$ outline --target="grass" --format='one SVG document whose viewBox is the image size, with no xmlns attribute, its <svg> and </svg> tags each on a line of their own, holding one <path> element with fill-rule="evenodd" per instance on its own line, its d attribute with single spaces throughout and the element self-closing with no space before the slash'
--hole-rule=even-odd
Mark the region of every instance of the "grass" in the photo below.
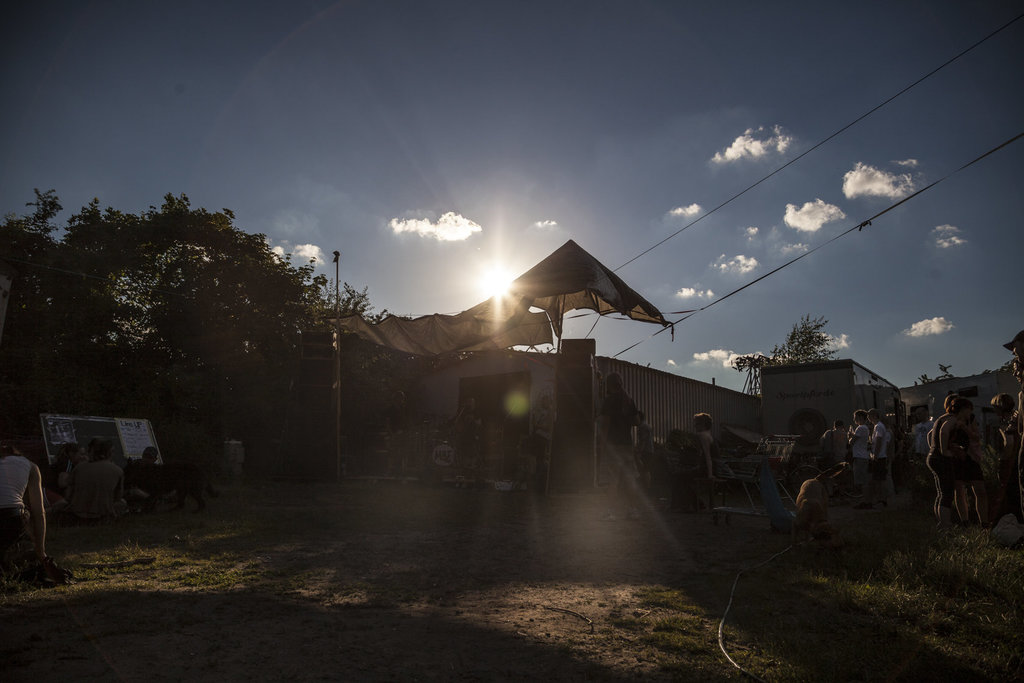
<svg viewBox="0 0 1024 683">
<path fill-rule="evenodd" d="M 847 536 L 848 547 L 838 552 L 798 546 L 765 566 L 741 575 L 724 631 L 727 651 L 747 670 L 779 680 L 1020 680 L 1024 667 L 1024 554 L 992 543 L 987 533 L 971 527 L 944 535 L 935 534 L 932 522 L 919 511 L 901 511 L 866 519 L 863 526 Z M 687 588 L 640 591 L 644 606 L 676 613 L 646 628 L 647 643 L 665 654 L 700 652 L 708 644 L 700 639 L 695 621 L 714 617 L 688 603 Z"/>
<path fill-rule="evenodd" d="M 794 547 L 759 568 L 745 567 L 732 594 L 735 570 L 682 577 L 678 586 L 637 584 L 632 601 L 589 604 L 588 615 L 602 614 L 594 638 L 579 637 L 569 650 L 585 658 L 587 646 L 628 647 L 640 659 L 658 664 L 665 675 L 685 680 L 735 680 L 735 672 L 718 649 L 718 627 L 729 595 L 733 600 L 724 628 L 725 649 L 745 669 L 770 680 L 1020 680 L 1024 668 L 1024 553 L 994 544 L 986 533 L 973 527 L 937 535 L 926 509 L 913 509 L 859 517 L 859 526 L 843 532 L 848 545 L 840 551 L 827 551 L 808 545 Z M 308 509 L 299 506 L 249 505 L 253 490 L 228 490 L 216 503 L 216 514 L 175 513 L 130 518 L 109 526 L 52 528 L 50 547 L 59 549 L 59 561 L 73 570 L 80 582 L 43 593 L 6 575 L 0 576 L 0 607 L 19 607 L 62 594 L 84 601 L 113 593 L 129 596 L 136 591 L 262 592 L 295 599 L 331 597 L 335 604 L 389 609 L 411 603 L 457 605 L 458 593 L 444 590 L 444 581 L 417 568 L 397 567 L 374 580 L 361 580 L 358 571 L 344 577 L 328 564 L 312 562 L 303 554 L 325 539 L 344 539 L 346 532 L 387 535 L 394 520 L 387 516 L 356 530 L 342 506 L 308 526 Z M 472 589 L 473 577 L 458 575 L 455 567 L 452 580 Z M 130 572 L 110 565 L 135 561 Z M 302 491 L 280 493 L 283 500 Z"/>
</svg>

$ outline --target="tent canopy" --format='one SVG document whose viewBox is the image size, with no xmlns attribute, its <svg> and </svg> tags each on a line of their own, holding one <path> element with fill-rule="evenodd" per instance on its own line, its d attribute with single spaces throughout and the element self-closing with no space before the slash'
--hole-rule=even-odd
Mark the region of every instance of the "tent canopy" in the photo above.
<svg viewBox="0 0 1024 683">
<path fill-rule="evenodd" d="M 531 312 L 524 306 L 501 305 L 501 300 L 491 299 L 457 315 L 436 314 L 410 319 L 388 316 L 378 324 L 372 324 L 357 315 L 343 317 L 338 322 L 339 328 L 352 332 L 371 342 L 416 355 L 432 356 L 459 351 L 471 351 L 508 348 L 512 346 L 533 346 L 552 343 L 551 326 L 544 312 Z"/>
<path fill-rule="evenodd" d="M 630 287 L 620 277 L 570 239 L 558 249 L 514 281 L 509 288 L 510 295 L 523 297 L 533 307 L 545 310 L 558 337 L 562 336 L 562 320 L 565 313 L 574 309 L 588 309 L 596 311 L 601 315 L 619 313 L 635 320 L 668 325 L 659 310 Z"/>
<path fill-rule="evenodd" d="M 570 239 L 565 244 L 511 283 L 507 295 L 490 299 L 456 315 L 433 315 L 407 319 L 390 316 L 378 324 L 370 324 L 358 316 L 346 316 L 337 321 L 339 326 L 375 343 L 418 355 L 439 355 L 447 352 L 506 348 L 519 345 L 532 346 L 553 342 L 551 328 L 561 338 L 564 313 L 576 309 L 591 309 L 602 315 L 618 313 L 638 321 L 668 325 L 659 310 L 630 287 L 622 279 Z"/>
</svg>

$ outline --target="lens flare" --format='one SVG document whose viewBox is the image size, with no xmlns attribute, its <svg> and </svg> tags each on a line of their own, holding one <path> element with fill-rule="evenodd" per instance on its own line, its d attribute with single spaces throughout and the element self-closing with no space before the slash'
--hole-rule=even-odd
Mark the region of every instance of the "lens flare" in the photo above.
<svg viewBox="0 0 1024 683">
<path fill-rule="evenodd" d="M 511 392 L 505 396 L 505 410 L 510 417 L 525 417 L 529 411 L 529 398 L 525 393 L 519 392 Z"/>
</svg>

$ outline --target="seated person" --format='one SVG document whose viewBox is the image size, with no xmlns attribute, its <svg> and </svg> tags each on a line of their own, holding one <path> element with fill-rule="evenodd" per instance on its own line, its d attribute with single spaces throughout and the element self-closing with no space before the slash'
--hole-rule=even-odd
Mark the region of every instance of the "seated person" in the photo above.
<svg viewBox="0 0 1024 683">
<path fill-rule="evenodd" d="M 84 449 L 74 442 L 61 444 L 54 462 L 49 469 L 49 476 L 44 478 L 44 492 L 50 505 L 66 500 L 67 488 L 71 471 L 80 463 L 89 460 Z"/>
<path fill-rule="evenodd" d="M 12 546 L 28 531 L 32 539 L 36 557 L 42 563 L 48 559 L 45 552 L 46 520 L 44 511 L 41 474 L 37 466 L 8 446 L 0 446 L 0 561 L 3 561 L 8 550 Z"/>
<path fill-rule="evenodd" d="M 124 469 L 125 479 L 125 497 L 131 512 L 152 511 L 159 496 L 152 496 L 150 491 L 143 488 L 152 478 L 150 468 L 158 466 L 158 450 L 151 446 L 145 448 L 138 459 L 129 458 Z"/>
<path fill-rule="evenodd" d="M 133 509 L 146 510 L 154 510 L 158 501 L 173 494 L 176 499 L 176 509 L 183 507 L 187 497 L 193 498 L 197 505 L 196 512 L 205 508 L 204 492 L 215 497 L 220 494 L 209 482 L 201 469 L 193 463 L 183 462 L 158 465 L 159 453 L 155 447 L 147 447 L 138 460 L 130 460 L 125 468 L 125 487 L 131 494 Z"/>
<path fill-rule="evenodd" d="M 93 520 L 119 517 L 127 512 L 127 505 L 124 499 L 124 474 L 120 467 L 110 460 L 113 443 L 109 440 L 96 438 L 91 441 L 88 448 L 89 461 L 81 463 L 74 468 L 70 474 L 67 492 L 67 504 L 66 511 L 81 519 L 89 519 Z"/>
</svg>

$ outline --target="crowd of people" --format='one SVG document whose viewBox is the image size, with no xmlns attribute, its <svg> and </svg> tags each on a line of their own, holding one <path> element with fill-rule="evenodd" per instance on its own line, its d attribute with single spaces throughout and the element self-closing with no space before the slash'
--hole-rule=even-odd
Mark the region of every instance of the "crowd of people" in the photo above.
<svg viewBox="0 0 1024 683">
<path fill-rule="evenodd" d="M 997 492 L 990 505 L 982 464 L 981 437 L 971 400 L 954 394 L 947 395 L 943 405 L 944 413 L 930 422 L 922 420 L 915 431 L 918 440 L 925 439 L 927 446 L 927 464 L 935 479 L 936 493 L 933 511 L 939 528 L 945 529 L 957 522 L 964 523 L 974 520 L 987 528 L 1011 514 L 1018 524 L 1024 523 L 1024 511 L 1021 504 L 1024 480 L 1021 476 L 1021 460 L 1024 456 L 1021 443 L 1022 419 L 1019 399 L 1016 403 L 1011 395 L 1000 393 L 991 400 L 991 406 L 999 421 L 997 451 L 999 456 Z M 1024 329 L 1003 346 L 1013 353 L 1013 372 L 1024 390 Z M 919 442 L 914 449 L 920 453 L 925 444 Z M 974 511 L 968 505 L 972 498 L 974 502 Z M 968 497 L 968 488 L 973 495 Z"/>
<path fill-rule="evenodd" d="M 913 452 L 924 459 L 935 479 L 936 495 L 932 510 L 939 528 L 975 521 L 985 528 L 1009 516 L 1024 531 L 1024 445 L 1021 438 L 1024 426 L 1020 405 L 1024 399 L 1024 329 L 1003 346 L 1013 353 L 1013 372 L 1023 389 L 1017 401 L 1005 393 L 992 398 L 991 406 L 998 419 L 998 485 L 990 502 L 982 465 L 982 440 L 971 400 L 952 393 L 944 399 L 943 414 L 932 420 L 925 409 L 916 413 L 910 434 Z M 90 522 L 116 518 L 128 512 L 124 471 L 111 460 L 112 441 L 94 438 L 85 449 L 74 443 L 62 444 L 53 464 L 42 469 L 8 444 L 0 443 L 0 560 L 6 556 L 8 549 L 26 535 L 31 539 L 36 560 L 51 574 L 55 565 L 45 550 L 47 512 L 65 520 Z M 625 390 L 620 375 L 611 372 L 605 379 L 605 394 L 598 413 L 599 445 L 613 478 L 612 503 L 606 518 L 638 517 L 645 479 L 656 466 L 652 429 Z M 890 457 L 892 435 L 877 409 L 855 411 L 849 428 L 839 419 L 821 437 L 818 465 L 823 471 L 845 461 L 851 464 L 854 496 L 862 499 L 854 508 L 867 509 L 888 505 L 895 494 Z M 685 477 L 678 477 L 673 492 L 673 505 L 695 510 L 702 506 L 694 482 L 712 480 L 718 448 L 712 434 L 712 416 L 703 412 L 692 416 L 697 447 Z M 154 466 L 157 453 L 150 447 L 141 460 L 143 466 Z M 197 500 L 202 508 L 201 493 L 195 483 Z M 462 423 L 475 424 L 463 414 Z"/>
<path fill-rule="evenodd" d="M 1020 405 L 1024 399 L 1024 329 L 1003 346 L 1013 353 L 1013 372 L 1023 389 L 1019 399 L 1001 392 L 991 400 L 991 408 L 999 422 L 994 448 L 998 454 L 998 480 L 991 496 L 982 465 L 985 456 L 974 404 L 967 398 L 952 393 L 945 398 L 942 415 L 931 419 L 926 408 L 919 409 L 913 417 L 906 445 L 933 474 L 936 492 L 933 510 L 939 529 L 959 524 L 976 524 L 989 529 L 1008 515 L 1024 530 L 1024 453 L 1021 436 L 1024 426 Z M 606 518 L 638 517 L 638 502 L 645 486 L 651 487 L 650 477 L 667 474 L 658 467 L 651 427 L 623 388 L 620 376 L 613 372 L 605 378 L 605 393 L 598 416 L 601 453 L 612 476 L 612 503 Z M 856 410 L 848 427 L 840 418 L 820 437 L 817 467 L 824 472 L 846 461 L 853 477 L 849 495 L 858 501 L 853 508 L 863 510 L 891 506 L 896 493 L 892 466 L 899 463 L 894 440 L 895 435 L 878 409 Z M 712 417 L 705 412 L 694 415 L 693 430 L 697 444 L 684 474 L 674 474 L 672 508 L 693 511 L 703 507 L 696 482 L 712 479 L 718 449 L 712 434 Z M 635 427 L 637 438 L 634 446 L 632 431 Z"/>
<path fill-rule="evenodd" d="M 710 414 L 703 412 L 693 415 L 693 433 L 696 439 L 696 446 L 679 472 L 671 473 L 656 457 L 652 430 L 644 414 L 625 391 L 620 374 L 612 372 L 604 378 L 605 394 L 598 411 L 598 431 L 600 452 L 611 480 L 611 504 L 604 518 L 612 522 L 620 518 L 637 519 L 645 491 L 657 486 L 657 479 L 670 479 L 671 511 L 695 511 L 704 507 L 702 483 L 710 485 L 714 470 L 714 461 L 718 456 L 718 446 L 712 434 L 713 421 Z M 636 444 L 633 439 L 634 427 L 636 431 Z"/>
<path fill-rule="evenodd" d="M 113 441 L 94 437 L 85 448 L 76 443 L 63 443 L 52 463 L 36 464 L 10 443 L 0 443 L 0 562 L 7 566 L 9 551 L 23 539 L 32 541 L 35 557 L 48 577 L 60 577 L 55 564 L 45 550 L 47 522 L 62 524 L 95 523 L 116 519 L 128 513 L 129 505 L 125 494 L 148 497 L 146 492 L 137 490 L 130 492 L 125 488 L 125 471 L 112 460 Z M 148 465 L 155 465 L 158 453 L 155 448 L 148 448 L 141 460 Z"/>
</svg>

